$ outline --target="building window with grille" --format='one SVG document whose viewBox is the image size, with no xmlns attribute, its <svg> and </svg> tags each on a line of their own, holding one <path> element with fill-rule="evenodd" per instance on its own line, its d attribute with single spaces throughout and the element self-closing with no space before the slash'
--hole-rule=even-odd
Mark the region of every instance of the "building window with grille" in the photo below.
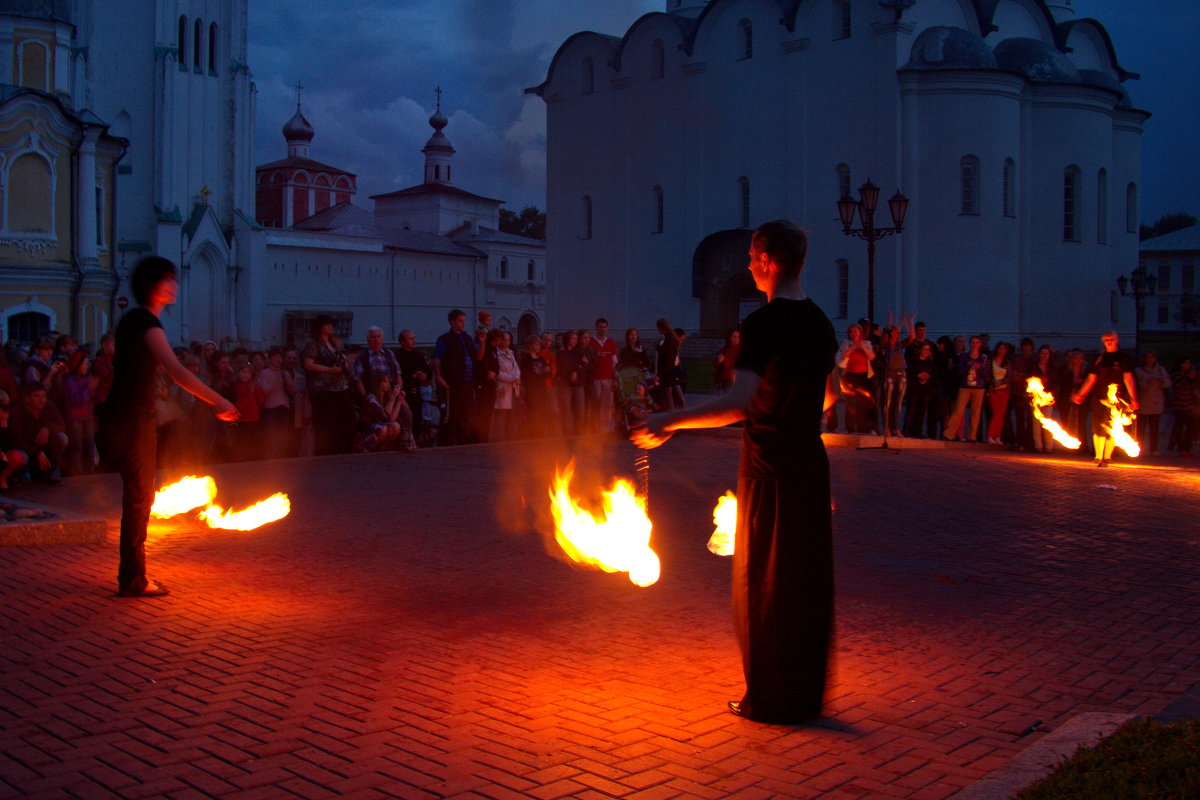
<svg viewBox="0 0 1200 800">
<path fill-rule="evenodd" d="M 742 176 L 738 178 L 740 202 L 740 227 L 745 228 L 750 228 L 750 185 L 747 177 Z"/>
<path fill-rule="evenodd" d="M 833 36 L 834 40 L 850 38 L 852 33 L 851 0 L 833 0 L 834 9 L 833 18 L 834 27 Z"/>
<path fill-rule="evenodd" d="M 662 233 L 664 230 L 664 199 L 663 190 L 661 186 L 656 185 L 653 189 L 653 196 L 655 208 L 655 222 L 654 233 Z"/>
<path fill-rule="evenodd" d="M 1127 185 L 1126 192 L 1126 233 L 1138 233 L 1138 196 L 1136 184 L 1131 182 Z"/>
<path fill-rule="evenodd" d="M 961 190 L 961 208 L 960 213 L 964 215 L 978 215 L 980 211 L 979 184 L 980 161 L 975 155 L 967 155 L 962 158 L 960 162 Z"/>
<path fill-rule="evenodd" d="M 19 47 L 20 58 L 19 63 L 20 72 L 18 81 L 20 86 L 45 92 L 49 92 L 50 68 L 49 51 L 44 43 L 37 41 L 25 41 Z"/>
<path fill-rule="evenodd" d="M 843 163 L 839 163 L 835 168 L 837 184 L 837 196 L 840 198 L 846 198 L 851 197 L 852 188 L 851 170 L 847 164 Z"/>
<path fill-rule="evenodd" d="M 1073 165 L 1065 170 L 1063 176 L 1063 204 L 1062 208 L 1063 230 L 1063 242 L 1080 242 L 1079 220 L 1080 202 L 1080 169 Z"/>
<path fill-rule="evenodd" d="M 1194 265 L 1190 262 L 1184 262 L 1181 267 L 1181 290 L 1186 291 L 1194 291 Z"/>
<path fill-rule="evenodd" d="M 737 60 L 746 60 L 753 57 L 753 30 L 751 21 L 746 18 L 742 18 L 737 25 Z"/>
<path fill-rule="evenodd" d="M 1015 161 L 1011 157 L 1005 159 L 1003 167 L 1002 207 L 1004 215 L 1008 217 L 1016 217 L 1016 172 Z"/>
<path fill-rule="evenodd" d="M 202 66 L 203 38 L 203 23 L 198 17 L 194 22 L 193 51 L 192 50 L 193 66 L 196 71 L 200 71 Z"/>
<path fill-rule="evenodd" d="M 1161 262 L 1158 267 L 1157 286 L 1157 291 L 1167 291 L 1171 289 L 1171 266 L 1169 262 Z"/>
</svg>

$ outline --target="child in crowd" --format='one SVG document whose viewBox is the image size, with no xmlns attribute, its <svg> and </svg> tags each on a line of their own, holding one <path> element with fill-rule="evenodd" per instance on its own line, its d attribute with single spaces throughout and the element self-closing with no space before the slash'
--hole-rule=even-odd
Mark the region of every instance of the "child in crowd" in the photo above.
<svg viewBox="0 0 1200 800">
<path fill-rule="evenodd" d="M 94 417 L 96 396 L 99 380 L 90 374 L 90 360 L 83 351 L 76 350 L 68 357 L 64 384 L 66 420 L 69 440 L 68 468 L 71 474 L 90 474 L 98 462 L 95 440 Z"/>
</svg>

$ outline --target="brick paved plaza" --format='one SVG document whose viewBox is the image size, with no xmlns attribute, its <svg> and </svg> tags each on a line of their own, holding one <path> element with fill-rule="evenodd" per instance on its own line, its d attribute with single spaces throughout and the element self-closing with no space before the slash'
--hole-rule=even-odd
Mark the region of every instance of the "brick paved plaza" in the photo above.
<svg viewBox="0 0 1200 800">
<path fill-rule="evenodd" d="M 732 717 L 724 703 L 741 695 L 740 667 L 729 614 L 727 561 L 706 551 L 712 505 L 735 482 L 739 439 L 686 433 L 651 455 L 650 498 L 663 577 L 652 588 L 636 588 L 623 576 L 572 569 L 546 547 L 546 488 L 559 454 L 540 443 L 223 466 L 214 471 L 227 504 L 240 505 L 279 489 L 293 497 L 291 517 L 254 533 L 212 532 L 188 518 L 153 525 L 150 572 L 174 590 L 166 599 L 115 599 L 115 523 L 107 545 L 0 548 L 3 642 L 0 652 L 0 796 L 230 798 L 588 798 L 949 797 L 1085 710 L 1156 713 L 1200 681 L 1200 473 L 1193 468 L 1121 466 L 1101 471 L 1082 461 L 1025 457 L 970 448 L 882 452 L 833 447 L 839 606 L 829 718 L 814 727 L 772 727 Z M 96 475 L 21 496 L 117 520 L 119 491 L 114 477 Z M 618 443 L 580 453 L 582 475 L 632 471 L 633 447 Z"/>
</svg>

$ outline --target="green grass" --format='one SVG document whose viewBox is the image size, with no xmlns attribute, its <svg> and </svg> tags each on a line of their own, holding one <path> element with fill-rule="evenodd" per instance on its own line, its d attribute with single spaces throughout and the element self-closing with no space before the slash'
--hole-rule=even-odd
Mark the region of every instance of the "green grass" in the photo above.
<svg viewBox="0 0 1200 800">
<path fill-rule="evenodd" d="M 1188 800 L 1200 797 L 1200 720 L 1193 719 L 1167 724 L 1142 719 L 1129 722 L 1092 748 L 1081 748 L 1071 757 L 1060 763 L 1051 775 L 1016 794 L 1014 800 Z"/>
</svg>

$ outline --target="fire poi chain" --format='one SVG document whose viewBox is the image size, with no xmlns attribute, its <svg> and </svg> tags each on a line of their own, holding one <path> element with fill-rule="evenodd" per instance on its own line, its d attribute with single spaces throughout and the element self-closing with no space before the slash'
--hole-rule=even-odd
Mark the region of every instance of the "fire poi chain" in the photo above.
<svg viewBox="0 0 1200 800">
<path fill-rule="evenodd" d="M 290 513 L 290 498 L 284 493 L 277 493 L 240 511 L 226 510 L 214 503 L 217 492 L 216 483 L 211 476 L 188 476 L 175 483 L 161 488 L 157 493 L 150 513 L 157 518 L 168 518 L 200 508 L 198 515 L 210 528 L 243 531 L 252 530 L 285 517 Z"/>
<path fill-rule="evenodd" d="M 1125 401 L 1118 397 L 1118 385 L 1114 383 L 1108 385 L 1106 399 L 1100 401 L 1111 410 L 1109 423 L 1103 426 L 1107 436 L 1113 439 L 1116 445 L 1133 458 L 1140 455 L 1140 444 L 1124 429 L 1136 421 L 1136 415 Z M 1069 449 L 1075 450 L 1081 446 L 1081 441 L 1067 433 L 1058 422 L 1044 416 L 1042 409 L 1054 403 L 1055 399 L 1052 393 L 1045 390 L 1041 380 L 1035 376 L 1027 380 L 1027 392 L 1030 396 L 1033 415 L 1058 443 Z"/>
</svg>

